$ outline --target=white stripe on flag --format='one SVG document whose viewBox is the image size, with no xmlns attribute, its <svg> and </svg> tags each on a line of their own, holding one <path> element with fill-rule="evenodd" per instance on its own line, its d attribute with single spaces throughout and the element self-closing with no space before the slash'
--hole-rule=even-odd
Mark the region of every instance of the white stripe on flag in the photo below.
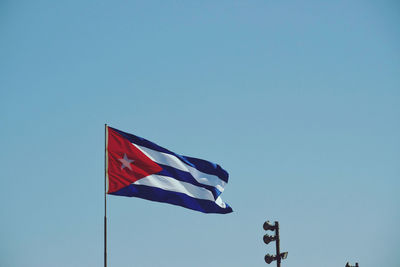
<svg viewBox="0 0 400 267">
<path fill-rule="evenodd" d="M 192 184 L 180 181 L 170 177 L 158 175 L 150 175 L 143 178 L 133 183 L 137 185 L 142 185 L 149 186 L 166 190 L 185 194 L 194 198 L 215 201 L 213 194 L 208 190 L 204 188 L 192 185 Z"/>
<path fill-rule="evenodd" d="M 220 196 L 218 196 L 218 197 L 215 201 L 216 204 L 222 208 L 226 208 L 226 205 L 222 200 Z"/>
<path fill-rule="evenodd" d="M 155 162 L 161 164 L 167 165 L 173 167 L 182 171 L 189 172 L 199 183 L 212 186 L 217 188 L 221 192 L 223 193 L 226 182 L 222 180 L 217 176 L 209 174 L 204 173 L 188 165 L 175 156 L 173 155 L 157 151 L 141 146 L 131 143 L 134 145 L 144 153 L 148 157 Z"/>
</svg>

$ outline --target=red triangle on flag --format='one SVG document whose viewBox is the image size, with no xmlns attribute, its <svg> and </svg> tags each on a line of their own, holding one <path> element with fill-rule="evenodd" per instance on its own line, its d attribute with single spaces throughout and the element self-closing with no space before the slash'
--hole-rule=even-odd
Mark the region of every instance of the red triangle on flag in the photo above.
<svg viewBox="0 0 400 267">
<path fill-rule="evenodd" d="M 153 161 L 127 139 L 117 132 L 107 127 L 108 131 L 107 150 L 107 163 L 108 189 L 107 193 L 113 193 L 129 185 L 142 178 L 161 171 L 163 168 Z"/>
</svg>

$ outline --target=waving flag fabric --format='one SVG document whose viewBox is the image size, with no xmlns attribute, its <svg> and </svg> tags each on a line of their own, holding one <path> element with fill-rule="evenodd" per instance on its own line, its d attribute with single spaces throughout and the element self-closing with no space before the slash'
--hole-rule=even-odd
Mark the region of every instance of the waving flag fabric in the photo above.
<svg viewBox="0 0 400 267">
<path fill-rule="evenodd" d="M 106 171 L 108 188 L 107 194 L 131 197 L 137 197 L 153 201 L 169 203 L 205 213 L 232 213 L 231 207 L 222 201 L 220 196 L 228 182 L 228 173 L 218 165 L 208 161 L 200 159 L 179 155 L 145 139 L 107 126 L 106 141 Z"/>
</svg>

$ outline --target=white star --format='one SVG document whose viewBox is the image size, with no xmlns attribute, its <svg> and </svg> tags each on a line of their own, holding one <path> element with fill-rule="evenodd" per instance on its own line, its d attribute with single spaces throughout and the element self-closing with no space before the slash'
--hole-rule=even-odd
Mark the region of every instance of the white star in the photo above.
<svg viewBox="0 0 400 267">
<path fill-rule="evenodd" d="M 121 170 L 126 167 L 130 170 L 132 171 L 132 169 L 130 165 L 134 160 L 129 159 L 125 153 L 124 152 L 124 157 L 119 159 L 118 160 L 122 163 L 121 168 Z"/>
</svg>

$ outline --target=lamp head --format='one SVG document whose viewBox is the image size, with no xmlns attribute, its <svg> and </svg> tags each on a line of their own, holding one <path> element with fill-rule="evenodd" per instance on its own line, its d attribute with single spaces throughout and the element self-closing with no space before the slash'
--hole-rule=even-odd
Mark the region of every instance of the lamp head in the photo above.
<svg viewBox="0 0 400 267">
<path fill-rule="evenodd" d="M 268 230 L 275 230 L 275 225 L 271 224 L 269 221 L 265 221 L 263 225 L 263 229 L 267 231 Z"/>
<path fill-rule="evenodd" d="M 275 236 L 271 236 L 267 234 L 266 233 L 263 237 L 263 240 L 265 244 L 269 244 L 271 241 L 275 241 L 276 239 L 276 237 Z"/>
<path fill-rule="evenodd" d="M 266 254 L 264 260 L 265 258 L 265 262 L 268 264 L 269 264 L 273 261 L 276 260 L 276 256 L 268 254 Z"/>
</svg>

